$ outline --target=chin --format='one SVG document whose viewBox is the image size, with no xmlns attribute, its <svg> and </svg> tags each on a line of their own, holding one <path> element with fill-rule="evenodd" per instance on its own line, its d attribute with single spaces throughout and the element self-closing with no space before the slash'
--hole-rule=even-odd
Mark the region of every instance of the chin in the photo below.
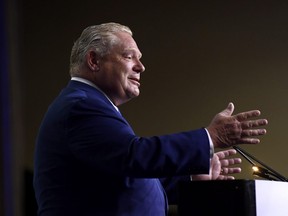
<svg viewBox="0 0 288 216">
<path fill-rule="evenodd" d="M 131 99 L 139 96 L 140 95 L 140 91 L 135 92 L 134 90 L 134 92 L 130 92 L 129 97 Z"/>
</svg>

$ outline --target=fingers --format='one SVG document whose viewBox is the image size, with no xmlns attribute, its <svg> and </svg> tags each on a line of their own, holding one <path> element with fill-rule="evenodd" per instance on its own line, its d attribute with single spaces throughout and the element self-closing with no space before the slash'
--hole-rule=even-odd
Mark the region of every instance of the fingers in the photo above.
<svg viewBox="0 0 288 216">
<path fill-rule="evenodd" d="M 218 180 L 233 180 L 236 179 L 232 176 L 229 176 L 219 175 L 217 179 Z"/>
<path fill-rule="evenodd" d="M 255 127 L 264 126 L 268 124 L 268 121 L 265 119 L 258 119 L 258 120 L 242 121 L 241 124 L 242 129 L 254 128 Z"/>
<path fill-rule="evenodd" d="M 239 139 L 236 143 L 235 141 L 235 144 L 244 144 L 242 143 L 249 144 L 256 144 L 260 143 L 260 139 L 256 138 L 252 138 L 248 137 L 247 138 L 243 138 Z"/>
<path fill-rule="evenodd" d="M 221 167 L 224 167 L 236 164 L 240 164 L 242 162 L 241 158 L 227 158 L 227 157 L 237 154 L 237 151 L 234 149 L 230 149 L 228 150 L 220 151 L 215 153 L 219 159 L 219 160 Z"/>
<path fill-rule="evenodd" d="M 256 144 L 260 143 L 260 139 L 258 138 L 253 138 L 253 136 L 257 136 L 264 135 L 267 133 L 266 129 L 245 129 L 247 130 L 242 130 L 241 134 L 241 138 L 239 138 L 236 142 L 236 144 L 244 144 L 242 143 L 249 144 Z"/>
<path fill-rule="evenodd" d="M 233 116 L 239 121 L 243 121 L 246 120 L 250 118 L 257 117 L 261 115 L 261 112 L 258 110 L 250 110 L 252 111 L 248 111 L 240 113 L 239 113 Z"/>
<path fill-rule="evenodd" d="M 244 137 L 257 136 L 266 134 L 266 129 L 251 129 L 247 130 L 242 130 L 241 135 L 241 137 Z"/>
<path fill-rule="evenodd" d="M 222 167 L 220 173 L 220 175 L 225 175 L 234 174 L 241 173 L 241 168 L 239 167 L 228 168 L 226 167 Z"/>
<path fill-rule="evenodd" d="M 220 160 L 221 167 L 224 167 L 233 165 L 242 163 L 242 162 L 241 158 L 231 158 L 229 159 L 224 159 Z"/>
<path fill-rule="evenodd" d="M 266 119 L 248 120 L 247 119 L 251 117 L 255 117 L 260 115 L 260 111 L 256 111 L 258 110 L 254 111 L 251 111 L 242 113 L 235 115 L 235 118 L 240 122 L 242 131 L 241 132 L 241 138 L 246 137 L 257 136 L 264 135 L 267 133 L 266 129 L 254 129 L 255 127 L 264 126 L 268 124 L 268 122 Z M 242 139 L 242 141 L 247 140 L 249 140 L 249 143 L 259 143 L 260 141 L 259 139 L 255 139 L 251 138 L 253 139 Z"/>
<path fill-rule="evenodd" d="M 242 162 L 241 158 L 226 158 L 228 157 L 237 154 L 237 151 L 234 149 L 227 149 L 229 150 L 220 151 L 215 153 L 219 159 L 221 166 L 220 172 L 217 177 L 216 179 L 221 180 L 231 180 L 236 179 L 232 176 L 230 175 L 235 174 L 242 172 L 240 167 L 229 167 L 229 166 L 237 164 L 239 164 Z"/>
<path fill-rule="evenodd" d="M 237 153 L 238 152 L 234 149 L 227 149 L 229 150 L 225 150 L 217 152 L 216 152 L 211 160 L 210 172 L 209 175 L 206 175 L 207 180 L 208 179 L 217 179 L 222 180 L 229 179 L 233 179 L 235 178 L 232 176 L 230 175 L 242 172 L 240 167 L 230 167 L 231 165 L 240 164 L 241 162 L 241 158 L 229 158 Z M 205 176 L 199 176 L 203 179 Z"/>
<path fill-rule="evenodd" d="M 266 129 L 260 128 L 254 128 L 257 127 L 264 126 L 268 124 L 268 120 L 266 119 L 246 120 L 253 117 L 257 117 L 261 114 L 259 110 L 252 110 L 254 111 L 243 112 L 233 116 L 238 123 L 237 124 L 240 130 L 238 132 L 240 132 L 239 137 L 237 137 L 237 128 L 235 125 L 236 130 L 235 131 L 235 137 L 231 136 L 232 140 L 231 141 L 234 139 L 235 143 L 240 144 L 246 143 L 247 144 L 256 144 L 260 143 L 260 139 L 258 138 L 252 138 L 255 136 L 259 136 L 264 135 L 267 133 Z"/>
<path fill-rule="evenodd" d="M 233 176 L 230 175 L 232 174 L 236 174 L 241 172 L 241 168 L 237 167 L 235 168 L 222 168 L 220 173 L 218 177 L 217 176 L 217 180 L 233 180 L 236 178 Z"/>
<path fill-rule="evenodd" d="M 241 132 L 241 137 L 247 137 L 264 135 L 267 133 L 266 129 L 251 129 L 253 128 L 261 126 L 264 126 L 268 124 L 268 122 L 266 119 L 248 120 L 247 119 L 252 117 L 256 117 L 260 115 L 260 111 L 256 110 L 252 111 L 245 112 L 235 115 L 235 118 L 240 122 L 242 131 Z M 248 139 L 241 139 L 242 143 L 244 140 L 248 140 L 248 143 L 253 143 L 255 144 L 260 142 L 260 140 L 258 139 L 250 138 Z"/>
<path fill-rule="evenodd" d="M 218 157 L 220 160 L 225 158 L 229 156 L 237 154 L 237 151 L 234 149 L 227 149 L 229 150 L 220 151 L 215 153 Z"/>
<path fill-rule="evenodd" d="M 234 115 L 235 118 L 240 122 L 241 126 L 242 132 L 241 136 L 255 136 L 267 134 L 265 129 L 250 129 L 253 128 L 267 125 L 268 123 L 267 119 L 261 119 L 251 120 L 247 120 L 247 119 L 260 116 L 261 112 L 258 110 L 254 110 L 252 111 L 244 112 Z M 247 130 L 248 129 L 250 130 Z"/>
</svg>

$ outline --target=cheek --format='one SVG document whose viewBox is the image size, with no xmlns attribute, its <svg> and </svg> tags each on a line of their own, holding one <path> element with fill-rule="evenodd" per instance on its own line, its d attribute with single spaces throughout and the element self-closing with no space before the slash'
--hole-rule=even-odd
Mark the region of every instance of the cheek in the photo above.
<svg viewBox="0 0 288 216">
<path fill-rule="evenodd" d="M 127 76 L 126 76 L 123 72 L 119 78 L 119 82 L 120 82 L 122 86 L 127 87 L 129 86 L 129 80 Z"/>
</svg>

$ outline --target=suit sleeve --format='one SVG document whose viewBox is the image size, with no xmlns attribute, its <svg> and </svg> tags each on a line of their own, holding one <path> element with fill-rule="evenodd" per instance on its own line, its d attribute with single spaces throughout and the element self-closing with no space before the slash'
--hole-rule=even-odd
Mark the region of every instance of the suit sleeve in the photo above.
<svg viewBox="0 0 288 216">
<path fill-rule="evenodd" d="M 128 176 L 138 178 L 154 178 L 205 173 L 209 173 L 209 149 L 210 151 L 209 141 L 205 129 L 201 129 L 160 136 L 146 137 L 140 137 L 136 136 L 130 126 L 122 116 L 115 114 L 115 109 L 103 105 L 102 107 L 97 104 L 93 105 L 84 100 L 76 103 L 70 111 L 69 117 L 67 120 L 67 125 L 66 136 L 68 140 L 70 150 L 80 162 L 87 164 L 97 171 L 105 173 L 109 175 Z"/>
</svg>

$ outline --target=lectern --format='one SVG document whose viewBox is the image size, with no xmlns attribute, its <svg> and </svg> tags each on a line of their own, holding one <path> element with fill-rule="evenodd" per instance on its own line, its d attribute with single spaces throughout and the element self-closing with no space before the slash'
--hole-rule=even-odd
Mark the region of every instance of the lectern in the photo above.
<svg viewBox="0 0 288 216">
<path fill-rule="evenodd" d="M 263 180 L 224 180 L 222 181 L 199 181 L 183 182 L 179 184 L 178 193 L 179 197 L 178 210 L 178 216 L 232 216 L 288 216 L 288 183 L 286 182 Z"/>
</svg>

